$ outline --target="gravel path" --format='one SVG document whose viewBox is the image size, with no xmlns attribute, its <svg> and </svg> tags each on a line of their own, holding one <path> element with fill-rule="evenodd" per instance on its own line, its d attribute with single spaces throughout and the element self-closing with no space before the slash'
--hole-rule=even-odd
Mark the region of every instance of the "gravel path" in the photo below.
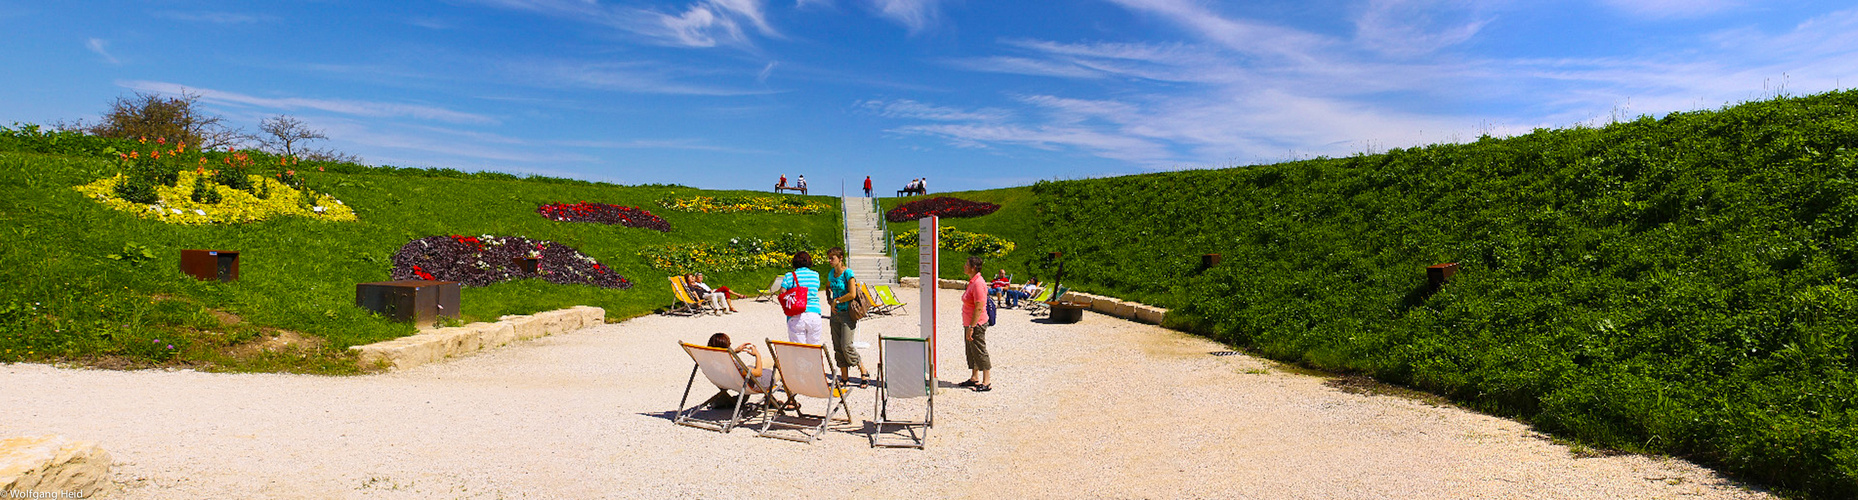
<svg viewBox="0 0 1858 500">
<path fill-rule="evenodd" d="M 1768 498 L 1682 460 L 1639 456 L 1580 458 L 1516 422 L 1398 397 L 1354 394 L 1331 388 L 1323 378 L 1280 371 L 1253 357 L 1208 355 L 1224 348 L 1204 339 L 1090 313 L 1076 325 L 1033 324 L 1022 311 L 1006 310 L 989 335 L 997 365 L 993 393 L 947 390 L 938 397 L 938 421 L 927 450 L 869 449 L 864 432 L 872 411 L 872 391 L 856 391 L 850 400 L 856 424 L 842 425 L 813 445 L 763 438 L 741 429 L 727 435 L 671 424 L 669 418 L 691 369 L 675 340 L 700 342 L 719 330 L 740 340 L 786 337 L 775 305 L 737 301 L 744 312 L 723 317 L 651 317 L 525 342 L 489 353 L 394 373 L 342 378 L 291 375 L 63 369 L 31 364 L 0 365 L 0 436 L 54 433 L 98 442 L 116 458 L 121 498 L 594 498 L 650 496 L 748 498 L 782 495 L 830 498 L 1012 497 L 1337 499 L 1424 498 Z M 910 315 L 869 319 L 861 326 L 860 340 L 915 332 L 914 306 Z M 959 333 L 946 333 L 940 349 L 943 380 L 965 379 Z M 957 324 L 957 291 L 944 290 L 943 325 Z"/>
</svg>

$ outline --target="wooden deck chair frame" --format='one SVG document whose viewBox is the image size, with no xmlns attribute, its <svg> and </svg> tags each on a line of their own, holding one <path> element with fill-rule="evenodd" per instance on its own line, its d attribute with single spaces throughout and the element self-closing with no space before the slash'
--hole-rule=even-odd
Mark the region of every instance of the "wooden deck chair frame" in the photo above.
<svg viewBox="0 0 1858 500">
<path fill-rule="evenodd" d="M 876 285 L 876 297 L 882 301 L 883 310 L 882 314 L 892 314 L 896 311 L 906 311 L 906 304 L 897 298 L 894 291 L 888 285 Z"/>
<path fill-rule="evenodd" d="M 1049 314 L 1051 304 L 1058 302 L 1069 290 L 1066 286 L 1061 285 L 1054 287 L 1056 289 L 1051 292 L 1051 296 L 1046 300 L 1042 301 L 1038 301 L 1029 306 L 1029 310 L 1035 315 L 1042 314 Z"/>
<path fill-rule="evenodd" d="M 928 431 L 933 425 L 935 380 L 929 372 L 928 339 L 904 337 L 880 337 L 878 366 L 880 379 L 874 404 L 874 430 L 869 436 L 872 447 L 905 447 L 922 449 L 926 443 Z M 892 399 L 927 398 L 927 409 L 923 420 L 894 420 L 890 414 L 890 401 Z M 908 442 L 888 442 L 880 440 L 880 436 L 887 434 L 887 427 L 900 427 Z M 900 352 L 902 346 L 910 346 L 908 353 Z"/>
<path fill-rule="evenodd" d="M 668 278 L 674 293 L 674 297 L 677 302 L 667 309 L 666 314 L 680 314 L 695 315 L 703 313 L 706 309 L 714 310 L 713 306 L 700 298 L 691 296 L 683 281 L 683 276 L 673 276 Z"/>
<path fill-rule="evenodd" d="M 821 437 L 833 421 L 832 414 L 841 411 L 845 413 L 844 421 L 849 423 L 852 419 L 845 401 L 846 391 L 838 380 L 831 376 L 825 346 L 781 341 L 767 339 L 767 344 L 774 361 L 779 383 L 790 396 L 803 396 L 827 400 L 827 411 L 822 415 L 814 416 L 795 411 L 795 417 L 819 419 L 816 425 L 781 422 L 779 418 L 787 414 L 778 403 L 770 406 L 773 410 L 763 421 L 760 436 L 810 443 Z M 775 427 L 798 430 L 798 437 L 775 432 Z"/>
<path fill-rule="evenodd" d="M 889 310 L 884 308 L 884 304 L 878 300 L 871 286 L 867 286 L 860 282 L 859 287 L 870 307 L 867 314 L 890 314 Z"/>
<path fill-rule="evenodd" d="M 771 388 L 758 387 L 747 375 L 748 371 L 729 349 L 679 342 L 681 348 L 690 355 L 695 364 L 673 420 L 674 424 L 727 433 L 745 421 L 744 410 L 752 404 L 749 400 L 751 394 L 763 394 L 763 402 L 755 406 L 756 412 L 764 415 L 770 401 Z M 704 421 L 693 417 L 707 403 L 708 398 L 692 406 L 686 407 L 699 371 L 718 389 L 737 392 L 737 401 L 729 421 Z"/>
<path fill-rule="evenodd" d="M 1020 301 L 1029 314 L 1035 314 L 1043 308 L 1048 307 L 1045 303 L 1049 301 L 1054 294 L 1054 288 L 1048 287 L 1042 289 L 1038 295 Z"/>
</svg>

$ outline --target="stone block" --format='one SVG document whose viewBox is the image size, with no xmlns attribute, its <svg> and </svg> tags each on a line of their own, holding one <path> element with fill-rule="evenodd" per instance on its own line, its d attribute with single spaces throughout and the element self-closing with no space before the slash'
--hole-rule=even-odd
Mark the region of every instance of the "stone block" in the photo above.
<svg viewBox="0 0 1858 500">
<path fill-rule="evenodd" d="M 1151 324 L 1161 324 L 1165 318 L 1167 309 L 1145 305 L 1135 306 L 1135 319 L 1140 322 Z"/>
<path fill-rule="evenodd" d="M 902 277 L 898 279 L 898 286 L 903 287 L 916 288 L 920 287 L 920 277 Z"/>
<path fill-rule="evenodd" d="M 485 348 L 499 347 L 510 343 L 516 340 L 516 335 L 514 327 L 508 323 L 499 322 L 497 323 L 476 323 L 466 326 L 476 326 L 480 339 L 480 347 Z"/>
<path fill-rule="evenodd" d="M 938 280 L 940 288 L 947 289 L 965 290 L 969 282 L 965 280 L 943 279 Z"/>
<path fill-rule="evenodd" d="M 518 340 L 526 340 L 536 338 L 542 336 L 543 320 L 532 315 L 511 315 L 501 317 L 499 322 L 511 325 Z"/>
<path fill-rule="evenodd" d="M 0 498 L 41 498 L 31 493 L 71 495 L 81 498 L 90 498 L 110 486 L 109 477 L 112 458 L 94 442 L 71 440 L 57 434 L 0 439 Z M 42 498 L 70 498 L 67 496 L 45 496 Z"/>
<path fill-rule="evenodd" d="M 1112 316 L 1116 315 L 1117 309 L 1122 305 L 1122 301 L 1113 299 L 1097 297 L 1092 299 L 1091 309 L 1096 312 Z"/>
</svg>

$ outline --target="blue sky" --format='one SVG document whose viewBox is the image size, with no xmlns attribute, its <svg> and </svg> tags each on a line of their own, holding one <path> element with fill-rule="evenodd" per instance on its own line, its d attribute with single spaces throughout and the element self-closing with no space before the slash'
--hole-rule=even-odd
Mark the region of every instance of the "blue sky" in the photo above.
<svg viewBox="0 0 1858 500">
<path fill-rule="evenodd" d="M 817 193 L 873 176 L 880 191 L 893 191 L 910 178 L 927 176 L 934 191 L 993 188 L 1053 179 L 1265 163 L 1316 155 L 1332 156 L 1607 121 L 1614 117 L 1713 108 L 1782 93 L 1805 94 L 1858 85 L 1858 9 L 1848 2 L 1766 2 L 1734 0 L 1442 1 L 1415 0 L 1214 2 L 1183 0 L 1032 2 L 961 0 L 693 0 L 614 2 L 579 0 L 464 0 L 444 2 L 0 2 L 0 65 L 0 122 L 45 123 L 98 116 L 112 99 L 135 92 L 194 92 L 207 109 L 252 132 L 261 118 L 287 113 L 328 132 L 325 146 L 360 155 L 369 163 L 530 173 L 626 183 L 678 183 L 709 188 L 765 189 L 780 174 L 808 176 Z"/>
</svg>

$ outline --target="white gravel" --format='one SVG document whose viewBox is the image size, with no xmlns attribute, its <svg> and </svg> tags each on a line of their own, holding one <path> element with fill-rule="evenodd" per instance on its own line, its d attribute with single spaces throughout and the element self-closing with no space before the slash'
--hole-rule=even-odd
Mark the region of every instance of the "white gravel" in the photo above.
<svg viewBox="0 0 1858 500">
<path fill-rule="evenodd" d="M 0 365 L 0 437 L 53 433 L 98 442 L 118 460 L 115 475 L 121 498 L 568 498 L 665 497 L 744 498 L 779 496 L 830 498 L 1010 497 L 1339 499 L 1424 498 L 1768 498 L 1682 460 L 1641 456 L 1578 458 L 1517 422 L 1396 397 L 1350 394 L 1328 387 L 1322 378 L 1285 372 L 1249 356 L 1210 356 L 1224 347 L 1204 339 L 1091 313 L 1074 326 L 1031 323 L 1022 311 L 1006 310 L 989 335 L 997 366 L 993 393 L 948 389 L 938 397 L 938 422 L 926 450 L 868 448 L 865 433 L 872 411 L 871 390 L 857 391 L 850 402 L 856 424 L 842 425 L 813 445 L 763 438 L 744 428 L 727 435 L 670 424 L 669 417 L 690 373 L 690 359 L 674 346 L 677 340 L 700 342 L 719 330 L 740 340 L 786 337 L 777 306 L 743 300 L 743 313 L 719 317 L 650 317 L 521 343 L 485 354 L 388 374 L 340 378 L 290 375 L 64 369 L 32 364 Z M 868 319 L 859 332 L 860 341 L 915 332 L 914 305 L 909 315 Z M 940 351 L 944 381 L 965 379 L 959 332 L 946 327 Z M 955 326 L 957 291 L 945 289 L 942 324 Z"/>
</svg>

